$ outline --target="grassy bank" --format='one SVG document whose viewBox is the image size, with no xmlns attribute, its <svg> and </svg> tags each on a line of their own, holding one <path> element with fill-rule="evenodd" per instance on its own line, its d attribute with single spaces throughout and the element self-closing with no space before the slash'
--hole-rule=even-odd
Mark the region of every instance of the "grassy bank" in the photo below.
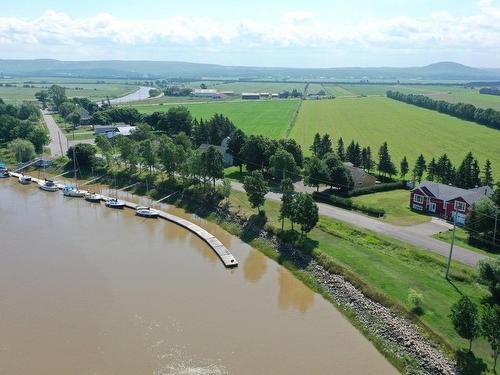
<svg viewBox="0 0 500 375">
<path fill-rule="evenodd" d="M 457 226 L 455 234 L 455 239 L 454 244 L 458 246 L 463 247 L 475 252 L 497 258 L 500 258 L 500 251 L 495 251 L 484 249 L 470 245 L 468 242 L 468 233 L 463 229 Z M 452 235 L 452 230 L 442 232 L 438 233 L 433 236 L 435 238 L 446 242 L 451 243 Z"/>
</svg>

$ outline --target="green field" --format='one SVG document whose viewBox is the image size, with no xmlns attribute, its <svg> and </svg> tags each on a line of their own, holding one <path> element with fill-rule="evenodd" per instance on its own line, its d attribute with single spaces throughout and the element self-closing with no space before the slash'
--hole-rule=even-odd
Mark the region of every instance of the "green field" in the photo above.
<svg viewBox="0 0 500 375">
<path fill-rule="evenodd" d="M 207 119 L 218 113 L 225 115 L 237 126 L 248 134 L 261 134 L 273 138 L 277 138 L 284 137 L 293 115 L 299 104 L 299 100 L 267 100 L 263 101 L 253 101 L 223 102 L 204 104 L 188 104 L 184 105 L 191 111 L 193 117 Z M 166 111 L 172 106 L 166 105 L 138 105 L 133 107 L 138 109 L 141 113 L 150 114 L 156 111 Z"/>
<path fill-rule="evenodd" d="M 137 86 L 120 83 L 108 83 L 98 84 L 91 80 L 92 83 L 87 82 L 77 83 L 58 83 L 66 88 L 66 95 L 69 97 L 86 97 L 92 100 L 97 100 L 105 98 L 107 96 L 113 98 L 125 95 L 136 90 Z M 0 87 L 0 96 L 5 102 L 13 104 L 19 104 L 23 101 L 28 100 L 35 100 L 34 94 L 39 91 L 49 87 L 50 83 L 46 84 L 33 84 L 38 87 L 23 87 L 23 84 L 17 84 L 17 87 Z"/>
<path fill-rule="evenodd" d="M 421 152 L 428 161 L 433 157 L 438 157 L 446 152 L 455 164 L 459 164 L 468 151 L 472 151 L 482 166 L 488 157 L 492 162 L 495 177 L 500 178 L 500 131 L 433 111 L 420 108 L 383 97 L 369 97 L 371 98 L 340 99 L 313 101 L 304 101 L 290 136 L 298 141 L 307 154 L 315 133 L 329 133 L 334 139 L 334 143 L 341 135 L 347 144 L 353 139 L 357 141 L 363 146 L 371 146 L 375 157 L 380 146 L 384 141 L 388 142 L 390 154 L 397 168 L 402 157 L 406 154 L 411 166 Z"/>
<path fill-rule="evenodd" d="M 278 93 L 287 90 L 291 92 L 294 88 L 300 92 L 303 92 L 305 88 L 305 83 L 265 82 L 233 82 L 231 83 L 211 84 L 210 87 L 215 89 L 218 91 L 233 91 L 237 94 L 241 94 L 243 92 L 261 92 Z"/>
<path fill-rule="evenodd" d="M 333 84 L 323 84 L 323 86 L 329 95 L 333 95 L 336 97 L 346 97 L 355 96 L 356 94 L 348 90 L 341 85 Z"/>
<path fill-rule="evenodd" d="M 395 225 L 414 225 L 430 221 L 430 216 L 425 215 L 414 212 L 409 207 L 409 190 L 400 189 L 391 191 L 370 194 L 354 197 L 351 198 L 354 203 L 376 207 L 385 209 L 386 214 L 379 219 Z"/>
</svg>

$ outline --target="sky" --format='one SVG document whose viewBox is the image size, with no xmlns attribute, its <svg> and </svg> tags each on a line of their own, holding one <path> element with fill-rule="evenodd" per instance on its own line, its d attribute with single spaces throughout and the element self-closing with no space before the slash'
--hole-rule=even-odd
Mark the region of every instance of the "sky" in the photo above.
<svg viewBox="0 0 500 375">
<path fill-rule="evenodd" d="M 316 0 L 310 1 L 284 0 L 175 0 L 47 0 L 43 1 L 0 0 L 0 58 L 9 59 L 50 58 L 64 60 L 147 60 L 180 61 L 229 65 L 298 67 L 395 66 L 421 66 L 440 61 L 453 61 L 476 67 L 500 67 L 500 0 L 408 0 L 404 1 L 388 0 Z"/>
</svg>

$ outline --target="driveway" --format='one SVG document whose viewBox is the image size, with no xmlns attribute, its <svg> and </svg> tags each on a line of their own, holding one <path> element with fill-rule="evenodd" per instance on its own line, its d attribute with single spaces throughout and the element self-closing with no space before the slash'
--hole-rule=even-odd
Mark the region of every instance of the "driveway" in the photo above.
<svg viewBox="0 0 500 375">
<path fill-rule="evenodd" d="M 431 237 L 434 234 L 449 228 L 449 224 L 435 220 L 428 223 L 407 227 L 395 226 L 355 212 L 328 205 L 323 203 L 318 203 L 319 211 L 319 215 L 346 222 L 352 225 L 386 235 L 401 241 L 430 251 L 446 257 L 449 255 L 450 248 L 450 244 Z M 478 262 L 489 257 L 458 246 L 454 246 L 453 255 L 453 259 L 471 266 L 477 266 Z M 265 196 L 268 200 L 281 201 L 281 193 L 270 192 Z M 244 192 L 243 184 L 235 181 L 231 181 L 233 189 Z"/>
</svg>

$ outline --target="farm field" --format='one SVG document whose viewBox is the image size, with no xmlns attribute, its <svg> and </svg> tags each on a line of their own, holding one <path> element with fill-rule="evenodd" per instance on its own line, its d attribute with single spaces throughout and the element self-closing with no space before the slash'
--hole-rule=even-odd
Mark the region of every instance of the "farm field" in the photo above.
<svg viewBox="0 0 500 375">
<path fill-rule="evenodd" d="M 386 212 L 384 217 L 380 218 L 380 220 L 385 221 L 391 224 L 403 226 L 419 224 L 430 221 L 431 217 L 426 215 L 420 214 L 413 211 L 409 208 L 409 190 L 399 189 L 401 190 L 396 190 L 376 193 L 353 197 L 351 198 L 354 203 L 381 208 L 383 208 Z"/>
<path fill-rule="evenodd" d="M 109 83 L 98 84 L 93 81 L 93 83 L 67 83 L 57 82 L 66 88 L 66 94 L 69 98 L 74 97 L 87 97 L 92 100 L 97 100 L 105 98 L 107 96 L 113 98 L 125 95 L 136 90 L 137 86 L 133 85 Z M 28 100 L 35 100 L 34 94 L 40 90 L 48 88 L 52 83 L 47 83 L 45 84 L 33 84 L 38 87 L 23 87 L 23 84 L 19 84 L 17 87 L 0 87 L 0 96 L 5 102 L 13 104 L 19 104 L 23 101 Z"/>
<path fill-rule="evenodd" d="M 225 83 L 210 85 L 210 88 L 214 88 L 218 91 L 233 91 L 237 94 L 241 94 L 243 92 L 261 92 L 278 93 L 287 90 L 291 92 L 294 88 L 300 92 L 303 92 L 305 88 L 306 83 L 297 83 L 275 82 L 233 82 L 231 83 Z"/>
<path fill-rule="evenodd" d="M 406 154 L 411 166 L 421 152 L 428 161 L 433 157 L 438 157 L 446 152 L 455 164 L 460 163 L 468 151 L 472 151 L 482 166 L 487 158 L 491 160 L 495 177 L 500 178 L 500 154 L 498 150 L 500 143 L 500 131 L 442 114 L 382 97 L 365 98 L 324 100 L 316 101 L 304 101 L 290 136 L 298 141 L 306 154 L 310 153 L 309 147 L 316 132 L 330 134 L 336 143 L 340 135 L 346 144 L 354 139 L 364 146 L 370 146 L 375 157 L 381 144 L 387 140 L 392 160 L 398 168 L 401 158 Z"/>
<path fill-rule="evenodd" d="M 191 111 L 193 117 L 198 119 L 202 118 L 207 119 L 218 113 L 225 115 L 237 126 L 248 134 L 261 134 L 273 138 L 277 138 L 284 137 L 291 120 L 299 104 L 299 100 L 265 100 L 263 101 L 248 101 L 207 103 L 193 103 L 184 105 Z M 143 113 L 148 114 L 158 111 L 166 111 L 172 106 L 166 105 L 138 105 L 133 107 Z"/>
<path fill-rule="evenodd" d="M 356 96 L 356 94 L 348 90 L 341 85 L 327 84 L 323 84 L 323 86 L 328 95 L 333 95 L 336 97 L 343 97 Z"/>
<path fill-rule="evenodd" d="M 310 83 L 307 87 L 307 91 L 305 94 L 305 95 L 312 94 L 316 94 L 320 91 L 325 89 L 324 88 L 322 84 L 318 83 Z"/>
</svg>

